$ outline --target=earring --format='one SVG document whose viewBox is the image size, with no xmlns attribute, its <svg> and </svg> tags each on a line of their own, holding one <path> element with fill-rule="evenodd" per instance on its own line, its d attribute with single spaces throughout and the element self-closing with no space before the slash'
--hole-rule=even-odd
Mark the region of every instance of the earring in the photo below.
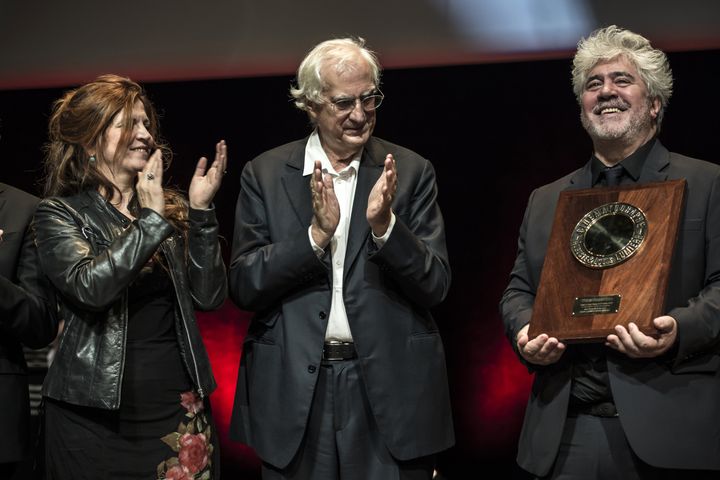
<svg viewBox="0 0 720 480">
<path fill-rule="evenodd" d="M 88 160 L 90 163 L 94 163 L 96 160 L 96 159 L 95 155 L 91 155 Z"/>
</svg>

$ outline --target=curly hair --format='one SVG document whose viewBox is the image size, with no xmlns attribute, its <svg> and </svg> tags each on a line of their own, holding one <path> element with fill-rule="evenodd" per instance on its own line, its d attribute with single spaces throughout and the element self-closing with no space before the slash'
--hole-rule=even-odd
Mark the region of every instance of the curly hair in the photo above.
<svg viewBox="0 0 720 480">
<path fill-rule="evenodd" d="M 574 93 L 580 103 L 589 73 L 597 63 L 614 59 L 620 56 L 624 57 L 636 67 L 639 75 L 648 90 L 649 97 L 660 101 L 661 105 L 657 120 L 657 127 L 661 124 L 665 109 L 672 94 L 673 84 L 672 72 L 666 55 L 661 50 L 654 48 L 646 38 L 631 31 L 620 28 L 615 25 L 611 25 L 594 31 L 589 37 L 580 40 L 573 60 L 572 79 Z"/>
</svg>

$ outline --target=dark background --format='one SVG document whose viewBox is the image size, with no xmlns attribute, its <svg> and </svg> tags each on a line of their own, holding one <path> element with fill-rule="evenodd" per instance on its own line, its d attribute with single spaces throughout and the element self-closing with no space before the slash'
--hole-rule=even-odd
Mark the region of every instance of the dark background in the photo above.
<svg viewBox="0 0 720 480">
<path fill-rule="evenodd" d="M 457 440 L 455 447 L 439 456 L 439 469 L 446 478 L 525 478 L 515 467 L 516 442 L 532 377 L 518 363 L 505 339 L 497 307 L 515 256 L 517 233 L 529 192 L 575 169 L 588 160 L 592 146 L 579 121 L 579 108 L 570 88 L 570 59 L 554 60 L 394 70 L 384 72 L 382 88 L 387 98 L 378 112 L 376 135 L 414 150 L 433 161 L 437 173 L 440 205 L 445 217 L 453 280 L 447 300 L 434 310 L 446 347 Z M 230 162 L 226 179 L 216 199 L 227 260 L 232 237 L 234 209 L 243 164 L 267 149 L 307 135 L 310 130 L 305 114 L 294 109 L 287 92 L 292 76 L 267 77 L 144 84 L 161 115 L 161 131 L 176 154 L 168 175 L 170 182 L 186 189 L 198 156 L 213 154 L 215 142 L 223 137 L 228 142 Z M 675 89 L 659 136 L 668 149 L 720 164 L 717 145 L 718 115 L 717 82 L 720 77 L 720 50 L 676 52 L 669 55 L 675 78 Z M 66 89 L 0 90 L 0 180 L 39 195 L 47 121 L 52 103 Z M 199 317 L 220 387 L 212 398 L 222 442 L 223 472 L 228 478 L 259 479 L 258 462 L 251 450 L 227 440 L 227 427 L 234 394 L 238 360 L 249 316 L 228 302 L 222 310 Z"/>
</svg>

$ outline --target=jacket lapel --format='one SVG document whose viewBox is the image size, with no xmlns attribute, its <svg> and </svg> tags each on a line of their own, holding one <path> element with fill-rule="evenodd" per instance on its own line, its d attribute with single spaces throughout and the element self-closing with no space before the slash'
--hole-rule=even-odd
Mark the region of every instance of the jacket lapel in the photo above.
<svg viewBox="0 0 720 480">
<path fill-rule="evenodd" d="M 383 162 L 385 154 L 377 151 L 374 140 L 372 136 L 364 150 L 360 164 L 351 217 L 345 261 L 344 275 L 346 276 L 370 233 L 370 228 L 366 218 L 366 213 L 369 194 L 383 171 Z"/>
<path fill-rule="evenodd" d="M 310 185 L 310 178 L 302 175 L 304 160 L 306 142 L 302 142 L 292 153 L 286 164 L 286 168 L 281 177 L 281 181 L 285 190 L 288 199 L 288 203 L 295 213 L 301 225 L 307 227 L 310 223 L 313 215 Z"/>
<path fill-rule="evenodd" d="M 667 167 L 669 166 L 670 160 L 670 155 L 668 150 L 657 140 L 649 153 L 643 166 L 638 183 L 647 183 L 664 181 L 668 179 Z"/>
<path fill-rule="evenodd" d="M 5 185 L 1 183 L 0 184 L 0 212 L 2 212 L 6 202 L 6 197 L 7 197 Z"/>
<path fill-rule="evenodd" d="M 592 184 L 592 180 L 591 161 L 588 161 L 583 167 L 578 170 L 571 176 L 569 184 L 568 189 L 578 189 L 591 188 Z"/>
</svg>

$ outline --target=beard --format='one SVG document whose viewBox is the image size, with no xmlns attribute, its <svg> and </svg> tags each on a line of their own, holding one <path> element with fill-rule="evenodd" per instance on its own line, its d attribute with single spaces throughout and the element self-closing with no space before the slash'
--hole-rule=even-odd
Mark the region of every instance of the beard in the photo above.
<svg viewBox="0 0 720 480">
<path fill-rule="evenodd" d="M 602 141 L 623 139 L 630 141 L 641 136 L 652 129 L 654 125 L 651 113 L 652 102 L 649 99 L 636 110 L 631 110 L 629 117 L 618 121 L 603 122 L 601 115 L 595 121 L 591 121 L 588 115 L 584 111 L 580 111 L 581 123 L 592 139 Z M 589 115 L 596 115 L 592 113 Z"/>
</svg>

